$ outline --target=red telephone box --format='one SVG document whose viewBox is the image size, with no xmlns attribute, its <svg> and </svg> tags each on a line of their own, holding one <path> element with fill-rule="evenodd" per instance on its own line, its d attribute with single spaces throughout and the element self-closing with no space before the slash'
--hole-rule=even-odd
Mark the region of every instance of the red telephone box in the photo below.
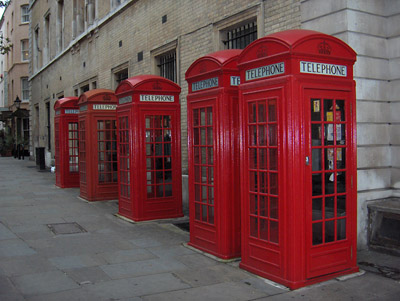
<svg viewBox="0 0 400 301">
<path fill-rule="evenodd" d="M 186 79 L 189 85 L 189 93 L 187 97 L 188 111 L 189 198 L 190 220 L 190 245 L 224 259 L 240 257 L 240 214 L 239 157 L 239 117 L 238 86 L 240 82 L 237 60 L 241 50 L 222 50 L 197 59 L 186 72 Z"/>
<path fill-rule="evenodd" d="M 239 66 L 241 78 L 240 93 L 241 127 L 242 142 L 241 147 L 242 229 L 242 268 L 285 285 L 293 289 L 340 275 L 357 271 L 356 260 L 357 191 L 356 184 L 356 162 L 355 83 L 353 79 L 353 66 L 357 55 L 347 44 L 332 36 L 309 30 L 289 30 L 267 36 L 254 42 L 244 49 L 239 59 Z"/>
<path fill-rule="evenodd" d="M 180 110 L 179 96 L 181 89 L 177 84 L 163 77 L 152 75 L 141 75 L 126 79 L 119 84 L 115 93 L 118 98 L 117 116 L 118 122 L 118 151 L 119 173 L 119 214 L 131 220 L 138 221 L 179 217 L 183 216 L 182 211 L 181 141 Z"/>
<path fill-rule="evenodd" d="M 116 114 L 117 98 L 112 90 L 100 89 L 95 89 L 83 93 L 79 98 L 79 160 L 80 182 L 80 196 L 85 199 L 91 201 L 97 201 L 117 199 L 118 195 L 117 153 Z"/>
<path fill-rule="evenodd" d="M 66 188 L 79 187 L 78 149 L 78 115 L 79 111 L 78 104 L 78 97 L 66 97 L 56 101 L 54 106 L 55 114 L 54 120 L 55 132 L 55 156 L 56 178 L 56 185 L 62 188 Z"/>
</svg>

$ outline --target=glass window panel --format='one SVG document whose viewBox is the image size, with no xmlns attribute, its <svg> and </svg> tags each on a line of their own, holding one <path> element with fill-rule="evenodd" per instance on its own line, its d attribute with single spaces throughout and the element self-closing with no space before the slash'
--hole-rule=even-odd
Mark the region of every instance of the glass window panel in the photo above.
<svg viewBox="0 0 400 301">
<path fill-rule="evenodd" d="M 346 196 L 344 195 L 340 195 L 338 196 L 337 197 L 337 217 L 342 217 L 346 215 Z"/>
<path fill-rule="evenodd" d="M 148 116 L 149 117 L 146 117 L 145 122 L 145 126 L 146 128 L 150 128 L 154 127 L 152 125 L 152 116 Z"/>
<path fill-rule="evenodd" d="M 267 217 L 268 217 L 268 197 L 264 195 L 259 195 L 260 203 L 260 216 Z"/>
<path fill-rule="evenodd" d="M 326 173 L 325 176 L 325 194 L 331 194 L 335 193 L 334 187 L 335 185 L 335 173 Z"/>
<path fill-rule="evenodd" d="M 207 207 L 209 206 L 205 205 L 202 205 L 202 221 L 207 222 Z"/>
<path fill-rule="evenodd" d="M 346 239 L 346 219 L 338 219 L 337 222 L 337 240 L 342 240 Z"/>
<path fill-rule="evenodd" d="M 278 168 L 278 150 L 276 149 L 270 148 L 269 151 L 269 169 L 272 170 L 276 171 Z"/>
<path fill-rule="evenodd" d="M 270 218 L 278 219 L 279 211 L 279 207 L 278 198 L 274 197 L 270 197 Z"/>
<path fill-rule="evenodd" d="M 273 122 L 277 121 L 276 106 L 276 100 L 270 100 L 268 103 L 268 120 L 269 122 Z"/>
<path fill-rule="evenodd" d="M 193 112 L 193 126 L 198 126 L 199 124 L 199 109 L 194 109 Z"/>
<path fill-rule="evenodd" d="M 211 205 L 215 204 L 214 203 L 214 188 L 213 186 L 209 186 L 208 189 L 208 203 Z"/>
<path fill-rule="evenodd" d="M 312 149 L 312 171 L 321 171 L 322 169 L 322 159 L 321 161 L 322 155 L 322 149 Z"/>
<path fill-rule="evenodd" d="M 152 142 L 152 134 L 151 136 L 152 130 L 146 130 L 145 134 L 146 136 L 146 142 Z"/>
<path fill-rule="evenodd" d="M 250 236 L 258 238 L 258 219 L 256 217 L 252 217 L 251 215 L 250 220 Z"/>
<path fill-rule="evenodd" d="M 200 125 L 205 126 L 206 124 L 206 113 L 204 108 L 203 107 L 200 111 Z"/>
<path fill-rule="evenodd" d="M 201 174 L 200 170 L 200 166 L 199 165 L 195 165 L 194 168 L 194 172 L 195 182 L 198 183 L 200 182 Z"/>
<path fill-rule="evenodd" d="M 212 206 L 208 206 L 208 222 L 212 224 L 214 224 L 214 207 Z"/>
<path fill-rule="evenodd" d="M 206 145 L 206 128 L 200 128 L 200 144 L 202 145 Z"/>
<path fill-rule="evenodd" d="M 344 172 L 339 172 L 337 178 L 337 193 L 342 193 L 346 192 L 346 173 Z"/>
<path fill-rule="evenodd" d="M 276 173 L 270 173 L 270 194 L 274 195 L 278 195 L 278 174 Z"/>
<path fill-rule="evenodd" d="M 322 222 L 318 222 L 320 223 L 314 223 L 312 226 L 312 244 L 315 245 L 322 244 Z"/>
<path fill-rule="evenodd" d="M 279 223 L 276 221 L 274 221 L 270 220 L 270 241 L 274 243 L 279 243 Z"/>
<path fill-rule="evenodd" d="M 207 145 L 213 145 L 213 129 L 212 127 L 208 127 L 207 130 Z"/>
<path fill-rule="evenodd" d="M 199 128 L 195 128 L 194 130 L 193 128 L 194 134 L 194 145 L 199 145 L 200 143 Z"/>
<path fill-rule="evenodd" d="M 201 147 L 201 162 L 202 164 L 206 164 L 207 163 L 207 159 L 206 155 L 208 154 L 206 154 L 207 148 L 205 147 Z"/>
<path fill-rule="evenodd" d="M 208 183 L 209 185 L 213 185 L 214 183 L 214 169 L 212 167 L 208 167 Z"/>
<path fill-rule="evenodd" d="M 340 113 L 337 113 L 337 121 L 345 121 L 345 101 L 343 100 L 336 100 L 336 111 Z"/>
<path fill-rule="evenodd" d="M 164 196 L 164 190 L 163 192 L 164 186 L 162 185 L 156 185 L 155 187 L 154 185 L 156 193 L 155 197 L 159 198 Z"/>
<path fill-rule="evenodd" d="M 268 142 L 269 146 L 277 146 L 277 126 L 275 125 L 269 125 L 268 130 Z"/>
<path fill-rule="evenodd" d="M 163 127 L 166 128 L 171 128 L 171 116 L 167 115 L 166 115 L 164 116 L 163 117 Z"/>
<path fill-rule="evenodd" d="M 261 172 L 259 173 L 260 177 L 260 193 L 264 193 L 267 194 L 268 192 L 268 173 L 266 172 Z M 272 194 L 276 194 L 278 193 L 274 193 Z M 272 174 L 271 175 L 272 177 Z"/>
<path fill-rule="evenodd" d="M 325 124 L 325 138 L 324 136 L 325 145 L 333 145 L 334 143 L 334 125 L 332 124 Z"/>
<path fill-rule="evenodd" d="M 203 186 L 205 185 L 201 186 L 201 188 L 202 200 L 200 200 L 204 203 L 207 203 L 207 186 Z"/>
<path fill-rule="evenodd" d="M 98 134 L 98 140 L 100 141 L 104 140 L 105 136 L 104 137 L 104 132 L 103 131 L 99 131 Z"/>
<path fill-rule="evenodd" d="M 336 124 L 336 139 L 338 142 L 337 144 L 341 145 L 345 145 L 346 141 L 345 133 L 345 129 L 346 125 L 344 124 Z"/>
<path fill-rule="evenodd" d="M 313 221 L 317 220 L 321 220 L 322 218 L 322 198 L 316 198 L 312 200 L 312 219 Z"/>
<path fill-rule="evenodd" d="M 213 163 L 213 148 L 211 147 L 206 148 L 208 149 L 208 164 L 212 165 Z"/>
<path fill-rule="evenodd" d="M 200 185 L 196 184 L 198 185 L 195 185 L 195 202 L 200 202 L 201 200 L 201 194 Z"/>
<path fill-rule="evenodd" d="M 202 183 L 207 183 L 207 167 L 203 166 L 202 165 L 201 170 Z"/>
<path fill-rule="evenodd" d="M 261 146 L 266 146 L 267 141 L 266 140 L 266 126 L 264 125 L 259 125 L 258 128 L 258 145 Z"/>
<path fill-rule="evenodd" d="M 258 195 L 256 194 L 250 194 L 250 214 L 252 214 L 257 215 L 258 213 Z"/>
<path fill-rule="evenodd" d="M 335 197 L 331 196 L 333 197 L 326 197 L 325 200 L 325 218 L 327 219 L 336 217 L 334 215 L 334 213 Z"/>
<path fill-rule="evenodd" d="M 260 159 L 259 167 L 257 167 L 261 170 L 266 170 L 268 169 L 267 162 L 267 156 L 268 150 L 265 148 L 259 148 L 259 161 Z"/>
<path fill-rule="evenodd" d="M 200 162 L 200 148 L 198 147 L 194 147 L 194 162 L 195 164 L 199 164 Z"/>
<path fill-rule="evenodd" d="M 250 148 L 249 151 L 249 168 L 252 169 L 256 169 L 258 168 L 257 163 L 257 148 Z"/>
<path fill-rule="evenodd" d="M 163 181 L 163 177 L 164 173 L 162 171 L 158 171 L 157 173 L 156 171 L 156 183 L 162 183 Z"/>
<path fill-rule="evenodd" d="M 325 243 L 331 242 L 335 240 L 335 221 L 333 220 L 331 221 L 326 221 L 325 224 Z"/>
<path fill-rule="evenodd" d="M 195 206 L 195 218 L 196 220 L 200 220 L 201 211 L 200 204 L 196 203 Z"/>
<path fill-rule="evenodd" d="M 152 170 L 154 165 L 153 163 L 153 159 L 151 158 L 147 158 L 146 161 L 146 169 L 148 170 Z"/>
<path fill-rule="evenodd" d="M 322 145 L 321 138 L 322 140 L 321 133 L 321 125 L 319 124 L 312 124 L 311 126 L 311 130 L 312 146 L 320 146 Z"/>
<path fill-rule="evenodd" d="M 314 121 L 321 121 L 321 100 L 316 98 L 312 99 L 311 100 L 311 120 Z"/>
<path fill-rule="evenodd" d="M 211 106 L 210 108 L 207 108 L 207 124 L 209 125 L 213 125 L 213 114 Z"/>
<path fill-rule="evenodd" d="M 260 102 L 259 104 L 258 102 L 258 121 L 259 123 L 266 122 L 266 106 L 264 102 Z"/>
<path fill-rule="evenodd" d="M 147 156 L 151 156 L 153 152 L 153 144 L 146 144 L 146 154 Z"/>
<path fill-rule="evenodd" d="M 268 220 L 264 219 L 260 219 L 260 239 L 264 240 L 268 240 Z"/>
<path fill-rule="evenodd" d="M 324 121 L 333 122 L 333 100 L 331 99 L 324 99 L 324 104 L 323 102 L 324 108 Z"/>
<path fill-rule="evenodd" d="M 249 126 L 249 146 L 257 146 L 257 130 L 256 126 Z"/>
<path fill-rule="evenodd" d="M 259 191 L 258 190 L 258 177 L 257 172 L 250 171 L 250 191 L 255 192 Z"/>
<path fill-rule="evenodd" d="M 173 196 L 172 195 L 172 185 L 165 185 L 165 197 Z"/>
<path fill-rule="evenodd" d="M 322 195 L 322 174 L 313 174 L 312 177 L 312 195 Z"/>
<path fill-rule="evenodd" d="M 336 149 L 337 155 L 336 153 L 337 162 L 336 160 L 337 168 L 338 169 L 345 169 L 346 167 L 346 149 L 342 148 L 338 148 Z"/>
<path fill-rule="evenodd" d="M 256 103 L 249 103 L 248 107 L 249 109 L 249 123 L 255 123 L 257 122 L 256 117 Z"/>
</svg>

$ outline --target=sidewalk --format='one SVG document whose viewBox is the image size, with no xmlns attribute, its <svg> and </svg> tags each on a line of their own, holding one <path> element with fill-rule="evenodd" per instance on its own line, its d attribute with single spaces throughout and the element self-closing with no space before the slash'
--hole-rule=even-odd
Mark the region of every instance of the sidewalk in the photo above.
<svg viewBox="0 0 400 301">
<path fill-rule="evenodd" d="M 238 268 L 238 263 L 221 263 L 183 246 L 189 239 L 189 234 L 168 222 L 162 221 L 133 224 L 116 217 L 118 206 L 116 201 L 88 203 L 78 198 L 79 189 L 60 189 L 55 186 L 55 175 L 49 172 L 38 172 L 33 161 L 0 157 L 0 300 L 60 300 L 209 300 L 397 300 L 400 293 L 400 280 L 380 272 L 378 258 L 386 267 L 391 266 L 392 272 L 400 269 L 400 258 L 361 251 L 360 268 L 369 267 L 365 273 L 349 279 L 336 279 L 294 291 L 272 285 L 265 280 Z"/>
</svg>

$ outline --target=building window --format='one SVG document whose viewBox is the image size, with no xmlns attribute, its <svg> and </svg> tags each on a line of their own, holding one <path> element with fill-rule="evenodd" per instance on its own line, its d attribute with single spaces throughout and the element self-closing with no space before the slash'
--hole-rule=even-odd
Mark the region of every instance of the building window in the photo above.
<svg viewBox="0 0 400 301">
<path fill-rule="evenodd" d="M 47 124 L 48 146 L 48 150 L 51 151 L 51 123 L 50 106 L 50 102 L 47 102 L 46 105 Z"/>
<path fill-rule="evenodd" d="M 22 5 L 21 8 L 21 22 L 24 23 L 29 23 L 30 19 L 29 14 L 29 5 Z"/>
<path fill-rule="evenodd" d="M 156 57 L 157 63 L 157 65 L 159 69 L 159 75 L 168 79 L 174 82 L 177 82 L 177 78 L 176 57 L 176 51 L 175 49 L 164 54 L 163 54 Z"/>
<path fill-rule="evenodd" d="M 85 85 L 80 88 L 81 92 L 81 94 L 82 94 L 90 90 L 89 85 L 90 84 L 87 84 Z"/>
<path fill-rule="evenodd" d="M 29 59 L 29 40 L 25 39 L 27 40 L 21 40 L 21 60 L 24 61 L 28 61 Z"/>
<path fill-rule="evenodd" d="M 111 9 L 114 9 L 120 5 L 122 1 L 120 0 L 110 0 L 111 2 Z"/>
<path fill-rule="evenodd" d="M 64 0 L 58 0 L 57 13 L 56 32 L 57 30 L 57 52 L 59 53 L 61 52 L 63 48 L 64 32 Z"/>
<path fill-rule="evenodd" d="M 95 13 L 96 9 L 95 1 L 93 0 L 85 0 L 87 1 L 86 8 L 86 21 L 88 25 L 92 25 L 96 17 Z"/>
<path fill-rule="evenodd" d="M 35 71 L 39 69 L 40 67 L 40 62 L 39 57 L 40 59 L 39 53 L 41 52 L 39 46 L 39 29 L 37 26 L 34 31 L 33 50 L 33 57 L 34 61 L 33 63 L 34 69 Z"/>
<path fill-rule="evenodd" d="M 119 84 L 120 82 L 128 78 L 128 70 L 127 68 L 120 71 L 114 73 L 115 85 L 114 83 L 115 87 L 116 88 Z"/>
<path fill-rule="evenodd" d="M 43 56 L 44 64 L 46 64 L 50 59 L 50 14 L 48 13 L 44 18 L 44 39 Z"/>
<path fill-rule="evenodd" d="M 29 144 L 29 118 L 23 118 L 23 137 L 24 143 L 25 143 Z"/>
<path fill-rule="evenodd" d="M 84 0 L 73 0 L 73 13 L 74 19 L 72 23 L 73 35 L 74 38 L 84 31 L 84 15 L 85 17 L 84 10 Z"/>
<path fill-rule="evenodd" d="M 22 77 L 21 80 L 21 89 L 22 101 L 29 101 L 29 86 L 28 77 Z"/>
<path fill-rule="evenodd" d="M 223 42 L 226 49 L 243 49 L 252 42 L 257 39 L 257 24 L 256 20 L 249 22 L 233 28 L 224 31 L 224 35 Z"/>
</svg>

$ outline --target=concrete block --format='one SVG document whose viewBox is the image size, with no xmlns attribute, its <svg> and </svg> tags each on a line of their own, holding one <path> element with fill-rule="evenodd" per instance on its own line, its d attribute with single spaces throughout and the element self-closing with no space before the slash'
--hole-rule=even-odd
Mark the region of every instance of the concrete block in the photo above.
<svg viewBox="0 0 400 301">
<path fill-rule="evenodd" d="M 370 168 L 383 167 L 387 167 L 391 166 L 391 146 L 378 146 L 374 147 L 361 147 L 357 148 L 357 168 Z"/>
<path fill-rule="evenodd" d="M 361 78 L 355 78 L 356 82 L 356 98 L 359 99 L 366 100 L 383 101 L 387 101 L 389 96 L 388 90 L 389 86 L 387 81 L 381 80 Z"/>
<path fill-rule="evenodd" d="M 400 101 L 396 101 L 389 104 L 390 112 L 388 120 L 388 122 L 392 123 L 396 123 L 400 122 Z M 399 97 L 400 99 L 400 94 Z"/>
<path fill-rule="evenodd" d="M 399 12 L 398 10 L 396 15 L 394 14 L 390 17 L 388 18 L 387 25 L 387 35 L 389 38 L 399 36 L 400 34 L 400 25 L 399 27 L 400 21 L 400 16 Z M 392 13 L 394 13 L 393 11 Z"/>
<path fill-rule="evenodd" d="M 51 272 L 32 274 L 13 278 L 13 281 L 20 292 L 27 296 L 52 293 L 59 291 L 72 289 L 80 287 L 78 285 L 61 271 L 51 271 Z"/>
<path fill-rule="evenodd" d="M 391 124 L 389 128 L 390 132 L 390 140 L 391 144 L 396 145 L 400 145 L 400 134 L 399 136 L 400 130 L 400 124 Z"/>
<path fill-rule="evenodd" d="M 392 79 L 399 80 L 400 78 L 400 58 L 394 58 L 389 60 L 389 68 L 390 80 Z"/>
<path fill-rule="evenodd" d="M 307 1 L 302 1 L 300 6 L 301 14 L 301 19 L 303 22 L 320 17 L 326 15 L 334 13 L 338 11 L 346 8 L 346 2 L 348 2 L 344 0 L 332 1 L 326 1 L 311 0 Z"/>
<path fill-rule="evenodd" d="M 396 188 L 394 189 L 399 189 L 400 187 L 400 168 L 392 168 L 391 170 L 392 174 L 391 181 L 391 187 Z"/>
<path fill-rule="evenodd" d="M 400 168 L 400 145 L 398 146 L 393 146 L 392 144 L 391 149 L 391 166 L 395 168 Z"/>
<path fill-rule="evenodd" d="M 400 101 L 400 79 L 396 79 L 398 80 L 393 80 L 388 84 L 389 96 L 389 101 Z M 397 116 L 395 120 L 399 119 L 397 118 Z"/>
<path fill-rule="evenodd" d="M 356 115 L 357 122 L 362 122 L 377 123 L 388 122 L 390 114 L 390 104 L 386 102 L 359 101 L 357 104 Z"/>
<path fill-rule="evenodd" d="M 305 29 L 316 30 L 328 34 L 333 34 L 343 32 L 348 30 L 347 15 L 346 11 L 339 11 L 332 14 L 323 16 L 324 17 L 308 20 L 302 21 L 301 29 Z M 326 2 L 333 2 L 331 1 L 323 1 Z M 318 5 L 314 6 L 317 7 Z"/>
<path fill-rule="evenodd" d="M 358 170 L 357 175 L 357 187 L 359 191 L 367 190 L 382 189 L 388 189 L 391 185 L 391 172 L 392 172 L 390 168 L 386 168 L 382 169 L 374 169 L 362 170 Z"/>
<path fill-rule="evenodd" d="M 367 57 L 387 58 L 389 50 L 388 44 L 389 44 L 388 40 L 384 37 L 371 36 L 367 35 L 361 35 L 355 32 L 348 32 L 348 39 L 347 43 L 355 50 L 358 55 L 369 56 Z"/>
<path fill-rule="evenodd" d="M 384 58 L 380 58 L 362 57 L 358 56 L 356 62 L 354 66 L 354 77 L 368 78 L 372 79 L 385 80 L 389 80 L 391 77 L 389 69 L 389 64 L 388 60 Z"/>
<path fill-rule="evenodd" d="M 359 11 L 351 10 L 347 10 L 347 19 L 348 25 L 347 30 L 381 37 L 387 37 L 386 30 L 386 23 L 387 19 L 383 16 L 373 15 Z"/>
<path fill-rule="evenodd" d="M 388 145 L 390 142 L 390 130 L 389 125 L 385 124 L 357 124 L 357 145 Z"/>
<path fill-rule="evenodd" d="M 398 37 L 389 38 L 387 41 L 387 48 L 388 58 L 396 58 L 400 57 L 400 36 L 396 36 Z"/>
</svg>

